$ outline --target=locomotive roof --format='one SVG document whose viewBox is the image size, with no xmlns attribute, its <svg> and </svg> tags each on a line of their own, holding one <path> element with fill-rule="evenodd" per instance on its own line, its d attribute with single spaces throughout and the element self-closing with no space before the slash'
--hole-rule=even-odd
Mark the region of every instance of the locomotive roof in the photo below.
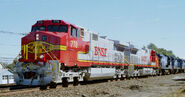
<svg viewBox="0 0 185 97">
<path fill-rule="evenodd" d="M 53 23 L 53 21 L 55 21 L 59 23 L 62 23 L 67 25 L 71 25 L 77 28 L 79 28 L 79 27 L 71 23 L 67 22 L 63 20 L 38 20 L 35 24 L 35 25 L 41 23 Z"/>
</svg>

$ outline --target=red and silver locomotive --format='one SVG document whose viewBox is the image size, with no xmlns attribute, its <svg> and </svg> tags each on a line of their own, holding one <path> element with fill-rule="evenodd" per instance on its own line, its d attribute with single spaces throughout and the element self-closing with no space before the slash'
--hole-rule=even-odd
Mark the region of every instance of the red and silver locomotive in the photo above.
<svg viewBox="0 0 185 97">
<path fill-rule="evenodd" d="M 31 32 L 22 38 L 21 57 L 18 62 L 15 66 L 16 70 L 15 80 L 17 84 L 22 85 L 38 85 L 45 86 L 49 85 L 51 88 L 55 88 L 57 83 L 62 83 L 63 86 L 68 86 L 68 82 L 73 82 L 74 85 L 77 85 L 79 81 L 83 81 L 103 79 L 116 78 L 132 77 L 136 76 L 151 75 L 156 75 L 158 72 L 158 58 L 155 51 L 147 49 L 140 49 L 136 48 L 131 44 L 127 43 L 123 43 L 119 41 L 108 39 L 104 36 L 100 36 L 96 33 L 74 25 L 66 22 L 62 20 L 41 20 L 36 22 L 32 27 Z"/>
</svg>

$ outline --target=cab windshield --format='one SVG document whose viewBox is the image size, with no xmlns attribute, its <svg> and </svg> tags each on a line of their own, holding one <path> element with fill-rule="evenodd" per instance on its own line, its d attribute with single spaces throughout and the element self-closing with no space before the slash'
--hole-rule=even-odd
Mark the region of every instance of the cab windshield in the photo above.
<svg viewBox="0 0 185 97">
<path fill-rule="evenodd" d="M 67 32 L 68 27 L 65 25 L 48 25 L 46 30 L 46 26 L 36 26 L 32 27 L 32 32 L 40 31 L 44 31 L 57 32 Z"/>
<path fill-rule="evenodd" d="M 46 27 L 44 26 L 34 26 L 36 27 L 32 27 L 32 32 L 41 31 L 45 31 L 46 29 Z"/>
<path fill-rule="evenodd" d="M 67 26 L 65 25 L 49 25 L 48 27 L 48 31 L 53 32 L 67 32 Z"/>
</svg>

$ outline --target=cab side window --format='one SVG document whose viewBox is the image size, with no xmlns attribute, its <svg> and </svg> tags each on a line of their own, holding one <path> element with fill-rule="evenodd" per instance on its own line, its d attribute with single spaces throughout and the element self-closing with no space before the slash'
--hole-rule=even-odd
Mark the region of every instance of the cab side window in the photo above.
<svg viewBox="0 0 185 97">
<path fill-rule="evenodd" d="M 80 29 L 81 31 L 81 35 L 80 33 L 81 38 L 84 38 L 84 29 Z"/>
<path fill-rule="evenodd" d="M 77 30 L 77 36 L 79 39 L 80 35 L 80 30 Z"/>
<path fill-rule="evenodd" d="M 71 36 L 73 37 L 77 37 L 77 29 L 73 27 L 71 27 Z"/>
</svg>

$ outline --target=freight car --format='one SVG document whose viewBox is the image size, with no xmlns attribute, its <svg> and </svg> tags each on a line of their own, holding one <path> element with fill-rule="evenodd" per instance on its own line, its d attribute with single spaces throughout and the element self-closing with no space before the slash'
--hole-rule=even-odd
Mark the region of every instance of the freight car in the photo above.
<svg viewBox="0 0 185 97">
<path fill-rule="evenodd" d="M 57 83 L 62 83 L 63 87 L 67 87 L 69 82 L 73 82 L 73 85 L 78 85 L 78 81 L 84 81 L 104 79 L 117 78 L 134 77 L 138 76 L 155 75 L 159 74 L 159 60 L 157 54 L 154 50 L 146 49 L 139 49 L 135 47 L 131 44 L 122 42 L 115 40 L 108 39 L 104 36 L 100 36 L 96 33 L 74 25 L 70 23 L 66 22 L 62 20 L 40 20 L 33 25 L 30 33 L 22 38 L 21 56 L 18 63 L 15 66 L 16 70 L 15 75 L 15 80 L 17 84 L 22 85 L 40 85 L 43 89 L 50 85 L 50 88 L 56 88 Z M 162 60 L 170 60 L 170 58 L 165 57 Z M 168 64 L 172 64 L 169 61 Z"/>
</svg>

